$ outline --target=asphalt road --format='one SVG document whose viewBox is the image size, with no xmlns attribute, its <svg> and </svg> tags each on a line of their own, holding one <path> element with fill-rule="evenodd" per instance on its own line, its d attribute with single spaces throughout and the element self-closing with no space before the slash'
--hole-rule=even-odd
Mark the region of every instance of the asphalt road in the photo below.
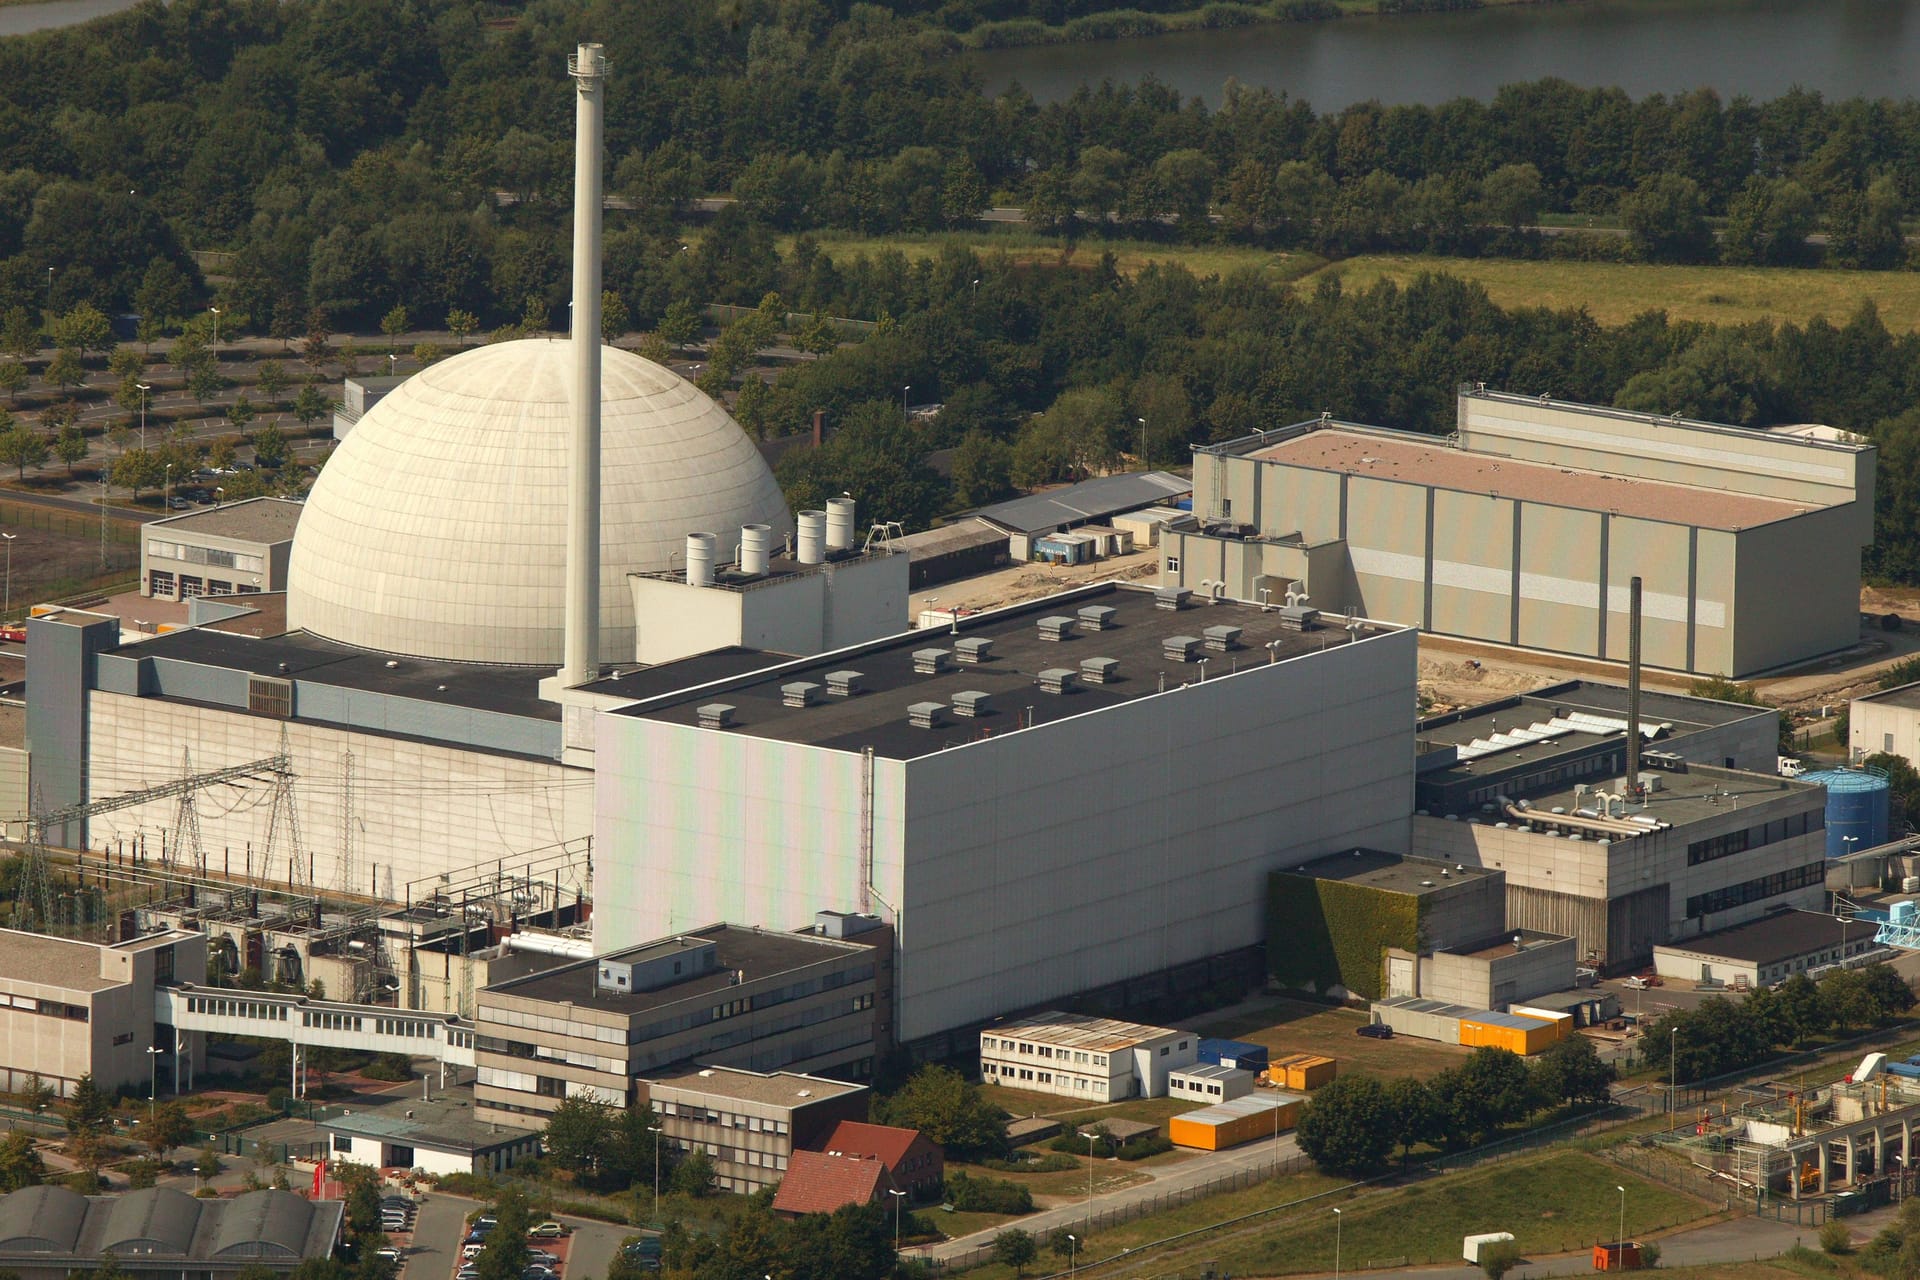
<svg viewBox="0 0 1920 1280">
<path fill-rule="evenodd" d="M 465 1214 L 474 1207 L 473 1202 L 429 1192 L 418 1211 L 410 1249 L 404 1258 L 402 1280 L 448 1280 L 454 1270 L 464 1229 Z"/>
<path fill-rule="evenodd" d="M 559 1220 L 574 1229 L 566 1264 L 564 1280 L 603 1280 L 622 1240 L 635 1233 L 633 1228 L 581 1218 L 562 1216 Z"/>
</svg>

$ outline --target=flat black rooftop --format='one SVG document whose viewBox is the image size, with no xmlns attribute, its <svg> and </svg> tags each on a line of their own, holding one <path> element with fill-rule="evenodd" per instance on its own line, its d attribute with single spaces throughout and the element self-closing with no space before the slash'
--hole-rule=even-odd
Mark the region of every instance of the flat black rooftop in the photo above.
<svg viewBox="0 0 1920 1280">
<path fill-rule="evenodd" d="M 1419 722 L 1418 737 L 1431 742 L 1462 744 L 1572 712 L 1624 721 L 1627 709 L 1627 687 L 1590 681 L 1572 681 Z M 1725 725 L 1768 713 L 1764 708 L 1642 689 L 1640 718 L 1643 725 L 1669 725 L 1670 737 Z"/>
<path fill-rule="evenodd" d="M 196 627 L 118 646 L 109 652 L 118 657 L 166 659 L 365 691 L 555 722 L 561 716 L 560 706 L 538 697 L 539 681 L 553 672 L 550 668 L 490 666 L 397 656 L 346 646 L 300 630 L 263 638 Z"/>
<path fill-rule="evenodd" d="M 1694 936 L 1674 940 L 1663 945 L 1662 949 L 1767 965 L 1840 946 L 1843 924 L 1829 914 L 1800 910 L 1773 913 L 1750 922 Z M 1864 922 L 1851 925 L 1854 941 L 1863 937 L 1868 926 Z"/>
<path fill-rule="evenodd" d="M 1860 700 L 1869 703 L 1899 707 L 1905 709 L 1920 709 L 1920 682 L 1896 687 L 1892 689 L 1868 695 Z"/>
<path fill-rule="evenodd" d="M 716 944 L 716 967 L 711 971 L 653 990 L 622 993 L 599 990 L 597 967 L 601 959 L 642 958 L 670 940 L 659 940 L 604 957 L 572 962 L 487 987 L 488 992 L 551 1001 L 569 1001 L 616 1013 L 639 1014 L 689 1000 L 705 998 L 734 986 L 734 970 L 742 971 L 742 982 L 756 981 L 868 950 L 863 945 L 817 935 L 790 933 L 720 923 L 678 935 L 691 940 L 710 940 Z"/>
<path fill-rule="evenodd" d="M 1305 632 L 1285 630 L 1280 610 L 1228 601 L 1208 604 L 1197 591 L 1179 612 L 1159 609 L 1154 588 L 1122 584 L 1102 584 L 959 620 L 958 628 L 929 627 L 824 657 L 793 662 L 694 691 L 677 692 L 611 713 L 687 725 L 698 724 L 700 706 L 723 703 L 735 709 L 729 732 L 848 751 L 871 748 L 882 757 L 907 760 L 1020 727 L 1030 707 L 1036 724 L 1092 712 L 1190 684 L 1270 661 L 1296 658 L 1402 628 L 1364 623 L 1351 635 L 1339 615 L 1323 615 L 1320 629 Z M 986 713 L 971 720 L 952 714 L 956 694 L 977 690 L 990 696 Z M 1074 693 L 1052 694 L 1039 688 L 1039 674 L 1050 669 L 1069 669 L 1077 679 Z M 970 638 L 991 640 L 991 659 L 979 665 L 960 664 L 955 646 Z M 859 672 L 861 692 L 844 698 L 827 693 L 827 673 L 848 670 Z M 1117 672 L 1105 684 L 1079 681 L 1083 660 L 1115 659 Z M 1041 640 L 1037 622 L 1054 615 L 1077 620 L 1070 639 Z M 937 728 L 910 725 L 909 707 L 933 702 L 948 708 Z M 916 670 L 916 650 L 954 650 L 944 671 L 927 675 Z M 1242 631 L 1232 649 L 1214 652 L 1203 646 L 1207 628 L 1235 627 Z M 796 682 L 819 685 L 813 706 L 788 707 L 782 687 Z M 1112 608 L 1110 628 L 1092 633 L 1077 626 L 1080 609 Z M 1194 638 L 1194 661 L 1168 660 L 1163 642 L 1175 635 Z"/>
<path fill-rule="evenodd" d="M 656 665 L 615 672 L 583 686 L 585 692 L 636 700 L 657 698 L 755 672 L 792 660 L 792 656 L 763 650 L 729 646 L 704 653 Z"/>
<path fill-rule="evenodd" d="M 1456 865 L 1436 860 L 1416 858 L 1375 850 L 1357 849 L 1322 857 L 1306 863 L 1277 869 L 1290 873 L 1417 896 L 1434 893 L 1457 884 L 1485 879 L 1501 873 L 1486 868 Z"/>
</svg>

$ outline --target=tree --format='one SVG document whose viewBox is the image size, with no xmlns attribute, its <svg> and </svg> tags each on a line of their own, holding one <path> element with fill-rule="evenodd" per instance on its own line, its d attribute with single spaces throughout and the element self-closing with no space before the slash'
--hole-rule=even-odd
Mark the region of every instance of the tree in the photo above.
<svg viewBox="0 0 1920 1280">
<path fill-rule="evenodd" d="M 326 414 L 331 403 L 310 377 L 304 383 L 293 404 L 293 415 L 303 428 L 310 427 L 313 422 Z"/>
<path fill-rule="evenodd" d="M 63 346 L 57 350 L 44 371 L 44 377 L 47 383 L 59 389 L 77 388 L 85 383 L 86 373 L 79 351 L 73 348 Z"/>
<path fill-rule="evenodd" d="M 222 438 L 214 441 L 207 454 L 207 465 L 215 470 L 224 472 L 233 470 L 237 453 L 234 443 L 229 439 Z"/>
<path fill-rule="evenodd" d="M 225 384 L 225 380 L 220 371 L 217 362 L 210 358 L 193 363 L 187 374 L 187 386 L 191 394 L 203 405 L 211 404 Z"/>
<path fill-rule="evenodd" d="M 254 450 L 256 465 L 273 471 L 285 464 L 289 455 L 289 448 L 284 435 L 276 425 L 270 423 L 252 433 L 251 440 Z"/>
<path fill-rule="evenodd" d="M 1507 1240 L 1483 1244 L 1478 1251 L 1479 1265 L 1489 1280 L 1503 1280 L 1504 1276 L 1523 1260 L 1521 1252 L 1515 1241 Z"/>
<path fill-rule="evenodd" d="M 37 1072 L 30 1072 L 22 1084 L 16 1095 L 21 1105 L 36 1116 L 45 1111 L 57 1099 L 57 1094 L 43 1079 Z"/>
<path fill-rule="evenodd" d="M 1439 1101 L 1424 1081 L 1414 1077 L 1402 1077 L 1389 1082 L 1384 1087 L 1385 1111 L 1394 1141 L 1401 1147 L 1403 1164 L 1410 1155 L 1412 1148 L 1420 1143 L 1438 1141 L 1441 1130 L 1441 1114 Z"/>
<path fill-rule="evenodd" d="M 145 363 L 141 356 L 129 347 L 115 347 L 107 362 L 107 366 L 110 372 L 117 377 L 124 379 L 130 376 L 137 378 L 144 372 Z"/>
<path fill-rule="evenodd" d="M 136 500 L 142 490 L 161 486 L 164 476 L 164 465 L 156 451 L 140 448 L 125 450 L 111 465 L 111 479 L 114 486 L 128 490 Z"/>
<path fill-rule="evenodd" d="M 6 391 L 10 401 L 16 400 L 19 392 L 28 386 L 30 377 L 27 367 L 22 361 L 15 359 L 0 361 L 0 390 Z"/>
<path fill-rule="evenodd" d="M 714 1173 L 710 1159 L 702 1149 L 695 1147 L 676 1162 L 669 1185 L 670 1190 L 677 1194 L 698 1198 L 711 1194 L 714 1187 Z"/>
<path fill-rule="evenodd" d="M 1773 178 L 1757 174 L 1749 177 L 1741 194 L 1730 205 L 1721 251 L 1722 260 L 1736 264 L 1782 265 L 1805 260 L 1809 255 L 1807 236 L 1814 228 L 1816 212 L 1813 199 L 1799 183 L 1787 178 Z"/>
<path fill-rule="evenodd" d="M 1574 1036 L 1556 1043 L 1533 1062 L 1539 1097 L 1575 1103 L 1603 1103 L 1609 1099 L 1611 1085 L 1618 1075 L 1614 1066 L 1600 1059 L 1591 1040 L 1583 1036 Z"/>
<path fill-rule="evenodd" d="M 692 343 L 699 335 L 703 322 L 702 314 L 693 302 L 683 297 L 674 300 L 666 309 L 656 327 L 656 332 L 673 348 L 683 348 Z"/>
<path fill-rule="evenodd" d="M 243 392 L 229 407 L 224 416 L 228 424 L 236 430 L 243 431 L 258 416 L 257 411 L 247 396 Z"/>
<path fill-rule="evenodd" d="M 111 321 L 91 304 L 82 302 L 50 323 L 51 335 L 56 347 L 72 348 L 82 352 L 107 352 L 114 344 Z"/>
<path fill-rule="evenodd" d="M 1360 1073 L 1339 1077 L 1316 1091 L 1302 1109 L 1296 1124 L 1296 1140 L 1301 1151 L 1328 1173 L 1367 1175 L 1383 1171 L 1396 1139 L 1389 1121 L 1385 1091 L 1377 1079 Z"/>
<path fill-rule="evenodd" d="M 397 304 L 386 312 L 380 323 L 381 332 L 390 339 L 396 339 L 409 330 L 410 324 L 408 309 L 403 305 Z"/>
<path fill-rule="evenodd" d="M 1488 218 L 1516 233 L 1536 222 L 1544 203 L 1540 171 L 1532 163 L 1504 164 L 1488 175 L 1481 185 L 1482 202 Z"/>
<path fill-rule="evenodd" d="M 288 384 L 288 376 L 285 367 L 278 361 L 264 360 L 257 366 L 256 379 L 261 391 L 269 403 L 277 402 L 280 395 Z"/>
<path fill-rule="evenodd" d="M 1023 1276 L 1025 1266 L 1031 1264 L 1037 1256 L 1037 1245 L 1031 1234 L 1019 1228 L 1010 1228 L 997 1234 L 994 1240 L 992 1254 L 994 1262 L 1014 1269 L 1016 1276 Z"/>
<path fill-rule="evenodd" d="M 1648 261 L 1697 262 L 1707 259 L 1713 246 L 1713 237 L 1707 225 L 1705 199 L 1697 183 L 1680 173 L 1663 172 L 1647 178 L 1621 202 L 1620 213 L 1639 254 Z"/>
<path fill-rule="evenodd" d="M 952 462 L 952 476 L 955 503 L 962 507 L 973 507 L 996 501 L 1010 493 L 1011 452 L 1006 444 L 983 431 L 968 432 L 954 452 Z"/>
<path fill-rule="evenodd" d="M 133 301 L 142 318 L 162 327 L 185 314 L 191 304 L 191 286 L 187 278 L 170 258 L 161 257 L 153 260 L 146 269 Z"/>
<path fill-rule="evenodd" d="M 303 358 L 313 369 L 321 368 L 333 354 L 330 343 L 331 325 L 325 308 L 315 307 L 309 310 L 306 320 L 307 333 L 303 343 Z"/>
<path fill-rule="evenodd" d="M 43 466 L 51 453 L 46 439 L 38 431 L 23 423 L 14 422 L 11 426 L 0 432 L 0 465 L 16 466 L 18 477 L 23 481 L 27 468 Z"/>
<path fill-rule="evenodd" d="M 1005 1150 L 1004 1113 L 987 1099 L 982 1089 L 951 1069 L 930 1064 L 917 1070 L 897 1092 L 875 1103 L 875 1119 L 880 1123 L 918 1130 L 959 1160 L 999 1154 Z"/>
<path fill-rule="evenodd" d="M 543 1145 L 557 1166 L 576 1174 L 596 1172 L 610 1140 L 611 1106 L 590 1092 L 563 1099 L 551 1113 L 542 1140 Z"/>
<path fill-rule="evenodd" d="M 1540 1099 L 1536 1082 L 1523 1059 L 1508 1050 L 1490 1047 L 1477 1048 L 1462 1065 L 1446 1073 L 1450 1088 L 1435 1090 L 1443 1098 L 1450 1136 L 1472 1142 L 1484 1140 L 1504 1125 L 1522 1120 L 1538 1107 Z"/>
<path fill-rule="evenodd" d="M 467 335 L 476 330 L 478 321 L 472 312 L 455 307 L 446 314 L 446 327 L 455 340 L 457 346 L 463 346 Z"/>
<path fill-rule="evenodd" d="M 432 342 L 422 341 L 414 345 L 410 353 L 415 363 L 423 368 L 437 361 L 441 356 L 442 352 L 440 347 Z"/>
<path fill-rule="evenodd" d="M 649 1104 L 623 1108 L 613 1123 L 602 1159 L 603 1181 L 608 1185 L 624 1187 L 650 1185 L 655 1165 L 655 1146 L 658 1136 L 654 1131 L 655 1114 Z"/>
<path fill-rule="evenodd" d="M 195 1172 L 202 1185 L 210 1181 L 220 1173 L 222 1165 L 218 1154 L 210 1144 L 201 1148 L 195 1161 Z"/>
<path fill-rule="evenodd" d="M 37 354 L 40 348 L 40 331 L 27 308 L 22 305 L 9 308 L 0 324 L 0 349 L 13 356 L 23 359 Z"/>
<path fill-rule="evenodd" d="M 143 1127 L 141 1138 L 157 1158 L 164 1159 L 173 1149 L 183 1145 L 191 1138 L 194 1126 L 184 1107 L 177 1101 L 171 1101 L 154 1109 Z"/>
<path fill-rule="evenodd" d="M 24 1132 L 13 1132 L 0 1142 L 0 1192 L 9 1192 L 43 1183 L 45 1176 L 45 1166 L 32 1137 Z"/>
<path fill-rule="evenodd" d="M 621 336 L 628 332 L 631 326 L 629 311 L 621 295 L 613 291 L 602 291 L 601 329 L 602 341 L 610 346 Z"/>
</svg>

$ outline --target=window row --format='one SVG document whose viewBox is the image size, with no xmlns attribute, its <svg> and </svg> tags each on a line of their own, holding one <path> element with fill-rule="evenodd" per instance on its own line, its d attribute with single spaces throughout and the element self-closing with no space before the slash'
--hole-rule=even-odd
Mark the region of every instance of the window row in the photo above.
<svg viewBox="0 0 1920 1280">
<path fill-rule="evenodd" d="M 1685 914 L 1690 918 L 1700 917 L 1813 886 L 1825 884 L 1826 867 L 1824 861 L 1818 862 L 1689 897 Z"/>
</svg>

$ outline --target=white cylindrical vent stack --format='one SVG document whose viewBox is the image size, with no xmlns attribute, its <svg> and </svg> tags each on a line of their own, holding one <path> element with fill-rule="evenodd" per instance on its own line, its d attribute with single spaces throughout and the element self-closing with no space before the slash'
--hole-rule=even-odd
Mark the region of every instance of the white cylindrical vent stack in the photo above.
<svg viewBox="0 0 1920 1280">
<path fill-rule="evenodd" d="M 856 520 L 856 501 L 849 497 L 831 499 L 827 505 L 826 528 L 826 541 L 829 552 L 850 550 L 854 547 Z"/>
<path fill-rule="evenodd" d="M 601 342 L 600 325 L 604 57 L 600 44 L 582 43 L 568 66 L 577 88 L 575 194 L 573 249 L 573 300 L 569 339 L 573 350 L 572 429 L 568 461 L 568 528 L 564 602 L 565 636 L 561 684 L 572 687 L 597 678 L 600 617 Z"/>
<path fill-rule="evenodd" d="M 805 510 L 798 514 L 798 559 L 800 563 L 810 565 L 823 563 L 825 557 L 827 534 L 827 514 L 818 510 Z"/>
<path fill-rule="evenodd" d="M 717 539 L 715 534 L 705 532 L 687 534 L 685 552 L 685 581 L 688 586 L 710 586 L 713 582 L 713 564 Z"/>
<path fill-rule="evenodd" d="M 764 575 L 768 569 L 771 526 L 764 524 L 750 524 L 741 527 L 739 568 L 742 573 L 750 575 Z"/>
</svg>

